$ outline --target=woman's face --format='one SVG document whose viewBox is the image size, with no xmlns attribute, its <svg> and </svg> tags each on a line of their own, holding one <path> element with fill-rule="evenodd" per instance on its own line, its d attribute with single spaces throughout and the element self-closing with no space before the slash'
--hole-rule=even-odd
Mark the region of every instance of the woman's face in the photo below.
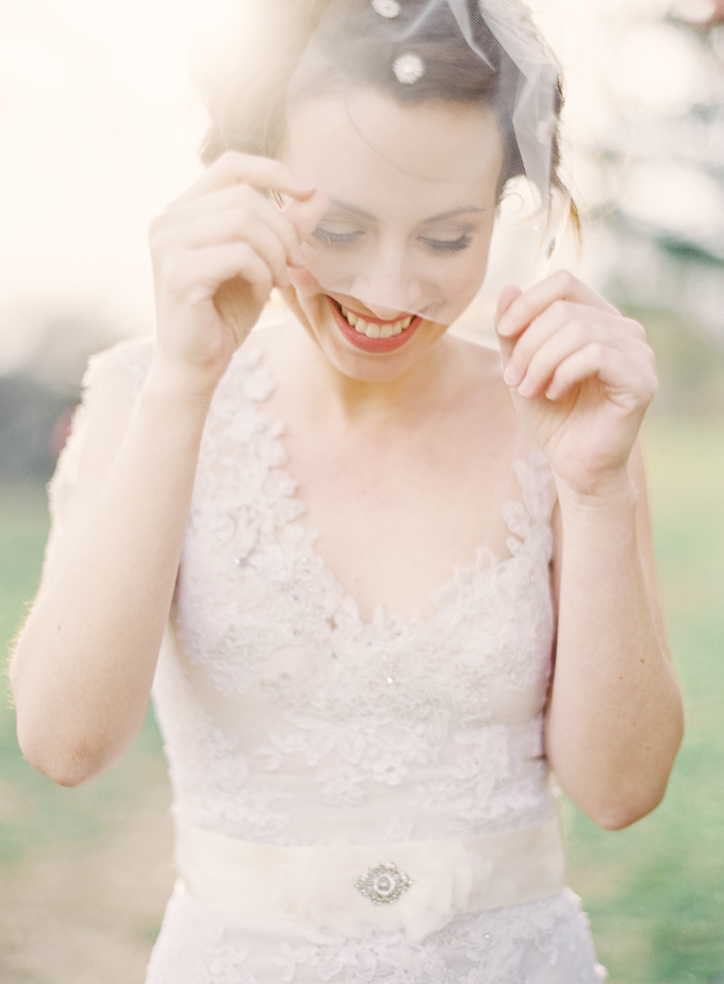
<svg viewBox="0 0 724 984">
<path fill-rule="evenodd" d="M 479 106 L 432 101 L 413 106 L 402 105 L 371 90 L 360 90 L 345 98 L 323 98 L 305 101 L 291 113 L 283 158 L 298 176 L 327 194 L 330 207 L 303 248 L 305 267 L 292 272 L 292 286 L 284 295 L 331 362 L 346 375 L 366 382 L 393 378 L 413 365 L 438 339 L 474 298 L 484 280 L 496 208 L 496 189 L 504 155 L 494 112 Z"/>
</svg>

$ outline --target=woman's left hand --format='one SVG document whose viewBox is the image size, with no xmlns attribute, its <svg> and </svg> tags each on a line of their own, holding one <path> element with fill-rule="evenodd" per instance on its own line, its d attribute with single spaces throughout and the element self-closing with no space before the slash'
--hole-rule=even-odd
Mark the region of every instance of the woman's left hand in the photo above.
<svg viewBox="0 0 724 984">
<path fill-rule="evenodd" d="M 553 275 L 525 292 L 507 286 L 500 295 L 496 326 L 501 346 L 504 371 L 517 411 L 531 429 L 535 439 L 547 457 L 555 476 L 575 494 L 597 496 L 620 487 L 647 406 L 657 389 L 653 353 L 646 341 L 644 327 L 619 312 L 568 272 Z"/>
</svg>

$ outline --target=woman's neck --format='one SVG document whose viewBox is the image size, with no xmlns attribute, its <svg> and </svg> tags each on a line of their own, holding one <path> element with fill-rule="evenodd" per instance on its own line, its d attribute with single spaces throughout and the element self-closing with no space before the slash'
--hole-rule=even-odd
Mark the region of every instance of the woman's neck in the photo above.
<svg viewBox="0 0 724 984">
<path fill-rule="evenodd" d="M 305 407 L 305 414 L 343 428 L 408 426 L 433 412 L 452 397 L 452 380 L 459 368 L 460 354 L 454 340 L 442 337 L 406 371 L 388 380 L 365 382 L 351 378 L 340 371 L 327 357 L 315 340 L 293 317 L 288 324 L 281 328 L 267 351 L 273 362 L 273 374 L 297 407 Z"/>
</svg>

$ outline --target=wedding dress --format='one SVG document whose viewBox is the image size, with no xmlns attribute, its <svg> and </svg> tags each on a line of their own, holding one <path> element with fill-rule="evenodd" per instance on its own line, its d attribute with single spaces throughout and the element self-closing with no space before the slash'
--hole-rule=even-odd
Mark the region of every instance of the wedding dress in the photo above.
<svg viewBox="0 0 724 984">
<path fill-rule="evenodd" d="M 506 556 L 496 557 L 487 546 L 433 595 L 434 617 L 397 617 L 379 610 L 366 622 L 315 550 L 315 538 L 285 467 L 284 426 L 266 415 L 263 404 L 275 385 L 261 357 L 241 348 L 217 390 L 206 426 L 173 607 L 152 693 L 173 784 L 179 878 L 149 965 L 146 984 L 362 984 L 590 984 L 604 980 L 579 903 L 562 879 L 555 801 L 543 749 L 542 716 L 551 667 L 553 619 L 550 585 L 552 482 L 544 457 L 535 452 L 515 461 L 515 494 L 501 510 L 509 532 Z M 92 360 L 84 403 L 50 489 L 55 540 L 77 472 L 89 408 L 107 378 L 122 380 L 132 401 L 150 364 L 152 341 L 124 343 Z"/>
</svg>

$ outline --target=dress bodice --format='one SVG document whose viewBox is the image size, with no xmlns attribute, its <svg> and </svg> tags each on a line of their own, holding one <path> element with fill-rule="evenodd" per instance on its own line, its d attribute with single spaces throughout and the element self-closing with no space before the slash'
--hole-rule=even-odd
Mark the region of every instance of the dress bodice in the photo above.
<svg viewBox="0 0 724 984">
<path fill-rule="evenodd" d="M 218 389 L 207 420 L 171 615 L 152 691 L 169 761 L 178 829 L 238 842 L 251 857 L 256 845 L 299 851 L 343 845 L 388 845 L 391 854 L 411 844 L 457 844 L 484 835 L 519 837 L 550 823 L 556 813 L 543 748 L 543 713 L 549 682 L 554 625 L 550 587 L 552 483 L 545 459 L 535 451 L 514 461 L 513 492 L 501 511 L 509 533 L 506 555 L 495 556 L 487 544 L 432 595 L 432 615 L 401 618 L 378 608 L 368 622 L 315 550 L 315 533 L 305 525 L 304 506 L 285 467 L 284 426 L 264 412 L 274 382 L 258 351 L 239 350 Z M 463 912 L 420 941 L 394 930 L 362 939 L 335 929 L 311 929 L 300 921 L 246 915 L 207 904 L 178 889 L 169 904 L 146 984 L 266 984 L 280 979 L 298 984 L 348 984 L 378 979 L 403 984 L 444 981 L 448 984 L 589 984 L 603 979 L 576 898 L 568 891 L 483 912 Z M 125 377 L 131 404 L 150 366 L 153 342 L 134 340 L 97 357 L 89 370 L 85 400 L 51 487 L 53 526 L 49 552 L 61 533 L 67 502 L 75 482 L 87 418 L 105 374 Z"/>
<path fill-rule="evenodd" d="M 472 835 L 530 826 L 549 820 L 552 807 L 542 746 L 542 713 L 548 681 L 553 624 L 549 585 L 551 485 L 545 461 L 538 455 L 514 462 L 520 498 L 504 504 L 510 555 L 499 560 L 483 545 L 471 566 L 459 569 L 433 596 L 433 616 L 400 618 L 378 608 L 368 623 L 314 549 L 315 533 L 304 524 L 304 507 L 285 468 L 284 426 L 266 415 L 263 404 L 275 385 L 259 352 L 240 350 L 219 387 L 206 426 L 171 619 L 154 686 L 154 700 L 171 767 L 177 815 L 188 823 L 247 840 L 300 845 L 322 840 L 378 841 Z M 138 365 L 150 355 L 138 346 Z"/>
</svg>

